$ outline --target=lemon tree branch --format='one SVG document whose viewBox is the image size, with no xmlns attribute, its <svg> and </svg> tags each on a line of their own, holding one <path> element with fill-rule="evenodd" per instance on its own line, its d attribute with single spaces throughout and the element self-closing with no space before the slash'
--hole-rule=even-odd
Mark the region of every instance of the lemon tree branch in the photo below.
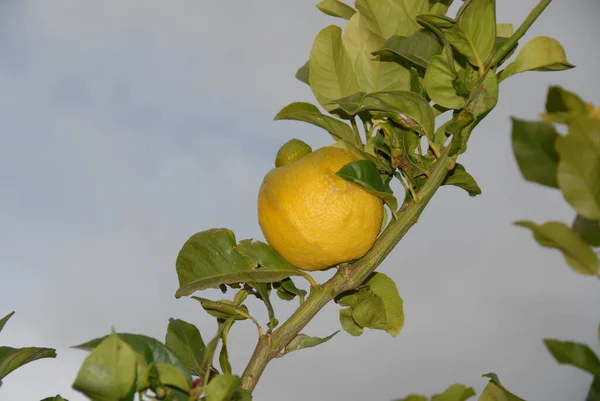
<svg viewBox="0 0 600 401">
<path fill-rule="evenodd" d="M 260 336 L 256 347 L 242 376 L 242 387 L 252 392 L 268 363 L 279 355 L 281 351 L 312 319 L 325 305 L 341 293 L 359 287 L 389 254 L 413 225 L 417 223 L 420 215 L 441 185 L 455 162 L 455 158 L 448 155 L 448 147 L 441 151 L 440 157 L 430 168 L 430 174 L 425 184 L 418 193 L 420 201 L 407 204 L 398 212 L 398 219 L 390 223 L 375 243 L 370 251 L 362 258 L 350 264 L 339 268 L 337 273 L 329 280 L 322 285 L 312 287 L 310 296 L 300 306 L 277 330 Z M 549 4 L 552 0 L 541 0 L 523 23 L 505 44 L 498 51 L 491 60 L 490 65 L 494 66 L 502 60 Z M 476 101 L 472 101 L 469 106 L 453 118 L 459 123 L 466 118 Z"/>
</svg>

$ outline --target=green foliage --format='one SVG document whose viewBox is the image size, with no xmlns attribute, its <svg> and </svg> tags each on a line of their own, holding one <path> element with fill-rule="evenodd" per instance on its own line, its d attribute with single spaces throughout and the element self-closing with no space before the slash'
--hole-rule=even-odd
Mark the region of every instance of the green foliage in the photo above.
<svg viewBox="0 0 600 401">
<path fill-rule="evenodd" d="M 315 337 L 308 336 L 302 333 L 297 335 L 284 349 L 280 356 L 284 355 L 291 352 L 306 348 L 314 347 L 321 344 L 327 342 L 340 332 L 338 330 L 330 335 L 323 338 Z"/>
<path fill-rule="evenodd" d="M 196 326 L 182 320 L 170 318 L 169 322 L 165 342 L 166 347 L 190 370 L 191 374 L 198 376 L 202 376 L 206 373 L 201 364 L 204 352 L 206 347 L 199 330 Z"/>
<path fill-rule="evenodd" d="M 67 401 L 69 400 L 65 399 L 59 395 L 57 395 L 53 397 L 48 397 L 41 400 L 42 401 Z"/>
<path fill-rule="evenodd" d="M 338 0 L 321 0 L 316 6 L 319 10 L 328 15 L 345 19 L 347 20 L 351 18 L 356 12 L 353 8 L 342 2 Z"/>
<path fill-rule="evenodd" d="M 545 109 L 546 107 L 546 112 L 543 116 L 545 120 L 556 123 L 566 124 L 573 118 L 589 113 L 593 107 L 592 105 L 586 102 L 574 93 L 557 86 L 551 86 L 548 91 Z"/>
<path fill-rule="evenodd" d="M 454 168 L 448 175 L 444 181 L 442 185 L 453 185 L 463 189 L 471 196 L 475 196 L 481 194 L 481 190 L 475 180 L 470 174 L 466 172 L 465 167 L 457 163 Z"/>
<path fill-rule="evenodd" d="M 592 350 L 587 345 L 568 341 L 562 341 L 551 339 L 545 339 L 544 342 L 548 350 L 559 364 L 566 364 L 574 366 L 590 373 L 593 375 L 600 375 L 600 360 Z"/>
<path fill-rule="evenodd" d="M 399 207 L 397 201 L 388 185 L 384 184 L 380 176 L 379 172 L 375 163 L 370 160 L 361 160 L 347 164 L 340 169 L 336 174 L 348 181 L 358 185 L 372 194 L 383 199 L 386 204 L 394 211 Z"/>
</svg>

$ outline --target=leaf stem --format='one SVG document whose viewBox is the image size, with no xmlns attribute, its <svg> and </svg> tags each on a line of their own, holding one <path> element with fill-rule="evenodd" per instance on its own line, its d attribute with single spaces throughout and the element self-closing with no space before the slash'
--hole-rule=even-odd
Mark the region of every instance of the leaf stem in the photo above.
<svg viewBox="0 0 600 401">
<path fill-rule="evenodd" d="M 354 116 L 350 119 L 355 138 L 356 142 L 357 142 L 357 146 L 361 146 L 362 144 L 362 140 L 360 136 L 360 134 L 356 121 L 355 117 Z"/>
<path fill-rule="evenodd" d="M 532 25 L 551 2 L 553 0 L 541 0 L 519 27 L 508 40 L 507 39 L 489 61 L 488 66 L 492 68 L 497 67 L 500 62 L 508 55 L 511 50 L 525 34 Z"/>
</svg>

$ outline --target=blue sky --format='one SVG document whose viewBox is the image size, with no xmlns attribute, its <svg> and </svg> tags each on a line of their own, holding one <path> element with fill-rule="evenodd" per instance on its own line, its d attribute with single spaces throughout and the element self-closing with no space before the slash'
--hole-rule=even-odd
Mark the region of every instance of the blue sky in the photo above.
<svg viewBox="0 0 600 401">
<path fill-rule="evenodd" d="M 1 343 L 13 346 L 41 345 L 58 348 L 58 359 L 37 362 L 11 374 L 1 386 L 2 401 L 37 400 L 60 392 L 72 401 L 84 399 L 69 388 L 85 353 L 67 347 L 107 333 L 111 328 L 163 338 L 169 316 L 195 322 L 210 339 L 216 326 L 193 300 L 173 298 L 177 283 L 173 262 L 181 245 L 192 233 L 214 227 L 231 227 L 239 238 L 262 238 L 256 219 L 255 198 L 262 178 L 271 166 L 278 146 L 295 136 L 317 147 L 329 142 L 327 134 L 307 124 L 271 120 L 280 108 L 295 100 L 313 101 L 309 88 L 292 78 L 306 59 L 313 39 L 320 28 L 339 21 L 320 14 L 311 2 L 263 0 L 248 2 L 185 0 L 166 2 L 154 0 L 83 2 L 75 0 L 10 0 L 0 3 L 0 136 L 0 307 L 0 315 L 17 311 L 1 335 Z M 291 401 L 311 399 L 388 400 L 413 392 L 433 394 L 458 381 L 481 389 L 486 382 L 478 377 L 489 370 L 498 373 L 505 384 L 526 399 L 583 399 L 590 376 L 552 362 L 540 340 L 549 337 L 582 341 L 597 347 L 598 301 L 597 281 L 572 273 L 557 252 L 539 248 L 526 231 L 510 225 L 516 219 L 571 221 L 573 215 L 559 193 L 523 182 L 510 151 L 510 115 L 533 119 L 542 111 L 546 89 L 551 84 L 563 85 L 599 105 L 600 83 L 597 78 L 600 7 L 595 0 L 555 1 L 526 38 L 544 34 L 560 39 L 576 69 L 560 73 L 528 73 L 511 78 L 502 84 L 500 104 L 474 134 L 462 162 L 483 188 L 483 196 L 472 199 L 456 188 L 442 188 L 417 225 L 380 268 L 395 279 L 405 301 L 406 325 L 398 338 L 374 331 L 357 338 L 342 333 L 321 348 L 291 354 L 270 364 L 256 391 L 256 399 L 267 401 L 285 398 Z M 252 325 L 239 324 L 232 332 L 231 349 L 235 371 L 241 372 L 255 342 Z M 498 1 L 499 20 L 518 24 L 537 2 L 532 0 Z M 338 329 L 337 308 L 332 304 L 309 325 L 305 334 L 325 336 Z M 285 318 L 294 305 L 277 303 L 278 314 Z M 258 318 L 266 317 L 259 304 L 250 304 Z"/>
</svg>

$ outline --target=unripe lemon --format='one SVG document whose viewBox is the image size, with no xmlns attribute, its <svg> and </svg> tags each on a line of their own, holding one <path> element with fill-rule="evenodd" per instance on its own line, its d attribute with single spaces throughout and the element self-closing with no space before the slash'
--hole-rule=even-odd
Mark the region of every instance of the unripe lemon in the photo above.
<svg viewBox="0 0 600 401">
<path fill-rule="evenodd" d="M 278 151 L 276 156 L 275 163 L 275 167 L 280 167 L 288 164 L 312 152 L 312 149 L 309 145 L 302 141 L 294 138 L 285 143 Z"/>
<path fill-rule="evenodd" d="M 288 262 L 304 270 L 320 270 L 362 257 L 371 248 L 379 233 L 383 215 L 383 204 L 381 199 L 336 175 L 337 171 L 346 164 L 359 160 L 357 156 L 342 148 L 327 146 L 306 155 L 286 165 L 272 169 L 265 177 L 259 190 L 258 199 L 258 216 L 261 229 L 268 243 Z"/>
</svg>

